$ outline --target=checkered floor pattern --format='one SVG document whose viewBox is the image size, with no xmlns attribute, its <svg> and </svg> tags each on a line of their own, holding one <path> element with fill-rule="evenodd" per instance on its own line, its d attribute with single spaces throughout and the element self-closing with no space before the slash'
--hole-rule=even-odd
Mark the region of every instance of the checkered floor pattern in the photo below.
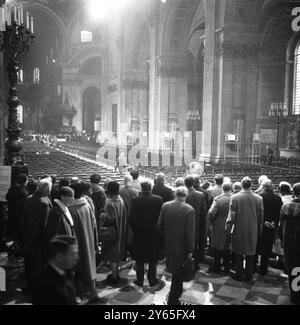
<svg viewBox="0 0 300 325">
<path fill-rule="evenodd" d="M 209 266 L 203 263 L 195 278 L 192 282 L 184 284 L 184 292 L 182 296 L 181 301 L 191 305 L 290 305 L 288 281 L 287 276 L 279 270 L 271 268 L 268 276 L 263 277 L 256 274 L 253 281 L 248 283 L 235 281 L 229 276 L 219 274 L 215 274 L 208 271 Z M 106 285 L 105 279 L 110 270 L 104 266 L 98 267 L 97 282 L 97 286 L 100 296 L 106 299 L 108 305 L 165 305 L 170 288 L 171 282 L 171 275 L 165 271 L 165 264 L 158 264 L 158 276 L 165 284 L 161 290 L 156 292 L 151 292 L 146 279 L 145 285 L 142 289 L 134 285 L 135 275 L 134 262 L 128 262 L 122 264 L 121 281 L 119 285 L 114 287 Z M 0 267 L 5 266 L 8 279 L 5 293 L 0 291 L 0 305 L 19 305 L 30 304 L 30 300 L 28 296 L 24 295 L 21 290 L 23 274 L 22 269 L 22 261 L 10 260 L 6 258 L 0 257 Z"/>
</svg>

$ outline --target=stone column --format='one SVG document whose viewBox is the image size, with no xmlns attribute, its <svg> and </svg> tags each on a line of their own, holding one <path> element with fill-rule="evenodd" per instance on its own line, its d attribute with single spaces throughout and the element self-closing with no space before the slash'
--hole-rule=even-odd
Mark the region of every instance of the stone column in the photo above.
<svg viewBox="0 0 300 325">
<path fill-rule="evenodd" d="M 150 80 L 149 89 L 149 150 L 154 152 L 160 150 L 160 140 L 159 136 L 161 119 L 161 115 L 160 106 L 157 98 L 159 89 L 160 89 L 161 80 L 158 79 L 159 60 L 157 56 L 158 53 L 157 48 L 157 43 L 158 27 L 156 24 L 152 24 L 150 31 L 150 61 L 149 82 Z"/>
<path fill-rule="evenodd" d="M 215 85 L 215 16 L 216 0 L 205 0 L 205 4 L 206 28 L 205 48 L 204 63 L 204 73 L 203 116 L 202 118 L 203 122 L 203 126 L 202 149 L 201 157 L 205 159 L 209 159 L 213 157 L 213 144 L 212 140 L 217 128 L 216 119 L 214 113 L 215 109 L 214 95 Z"/>
</svg>

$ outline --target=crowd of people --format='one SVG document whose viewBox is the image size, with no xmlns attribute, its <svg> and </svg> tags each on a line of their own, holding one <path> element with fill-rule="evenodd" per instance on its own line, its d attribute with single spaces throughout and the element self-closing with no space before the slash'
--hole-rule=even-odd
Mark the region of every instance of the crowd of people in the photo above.
<svg viewBox="0 0 300 325">
<path fill-rule="evenodd" d="M 25 174 L 19 175 L 14 186 L 7 192 L 8 210 L 8 218 L 7 235 L 15 241 L 24 257 L 27 283 L 26 290 L 30 293 L 34 304 L 58 304 L 105 303 L 100 297 L 96 287 L 96 270 L 99 259 L 109 265 L 111 272 L 106 279 L 107 285 L 114 286 L 120 283 L 120 263 L 128 258 L 135 260 L 136 279 L 132 285 L 141 289 L 144 285 L 145 263 L 150 291 L 154 292 L 162 289 L 165 283 L 157 277 L 157 265 L 159 261 L 165 261 L 167 271 L 172 274 L 172 284 L 167 299 L 168 305 L 179 305 L 183 290 L 184 274 L 184 265 L 191 259 L 196 270 L 200 270 L 200 263 L 205 262 L 207 252 L 213 256 L 213 263 L 210 267 L 210 272 L 227 274 L 239 281 L 252 281 L 254 273 L 259 272 L 263 277 L 268 274 L 269 260 L 277 243 L 279 261 L 284 262 L 284 269 L 288 276 L 291 288 L 291 301 L 300 305 L 300 294 L 292 290 L 292 284 L 296 277 L 294 269 L 300 266 L 300 183 L 293 186 L 283 181 L 277 191 L 268 177 L 262 176 L 259 180 L 259 189 L 254 193 L 251 189 L 253 184 L 250 178 L 246 177 L 239 183 L 232 184 L 230 180 L 222 175 L 215 175 L 214 184 L 201 180 L 201 176 L 191 175 L 176 180 L 176 188 L 172 189 L 165 185 L 166 179 L 165 174 L 158 174 L 153 181 L 141 178 L 138 171 L 133 169 L 130 173 L 125 175 L 122 187 L 118 182 L 107 180 L 103 188 L 100 185 L 102 175 L 96 174 L 91 175 L 89 183 L 80 181 L 76 176 L 72 180 L 62 179 L 57 183 L 56 176 L 45 175 L 40 180 L 29 180 Z"/>
</svg>

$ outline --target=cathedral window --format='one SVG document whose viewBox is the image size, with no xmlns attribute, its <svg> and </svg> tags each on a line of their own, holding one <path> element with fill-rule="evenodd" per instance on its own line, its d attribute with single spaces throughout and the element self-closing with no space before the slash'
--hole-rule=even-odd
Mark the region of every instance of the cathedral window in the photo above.
<svg viewBox="0 0 300 325">
<path fill-rule="evenodd" d="M 300 113 L 300 42 L 299 42 L 296 47 L 295 52 L 294 76 L 293 95 L 293 114 L 295 115 L 299 115 Z"/>
</svg>

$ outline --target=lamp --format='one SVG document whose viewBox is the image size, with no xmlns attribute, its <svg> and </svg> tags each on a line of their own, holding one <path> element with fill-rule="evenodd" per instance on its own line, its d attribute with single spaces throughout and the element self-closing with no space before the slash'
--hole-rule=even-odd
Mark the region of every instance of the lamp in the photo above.
<svg viewBox="0 0 300 325">
<path fill-rule="evenodd" d="M 276 121 L 277 131 L 276 150 L 276 156 L 279 157 L 279 135 L 281 120 L 282 116 L 283 118 L 287 118 L 289 114 L 289 112 L 288 108 L 286 104 L 281 102 L 272 102 L 270 105 L 269 113 L 269 117 L 278 119 Z"/>
</svg>

